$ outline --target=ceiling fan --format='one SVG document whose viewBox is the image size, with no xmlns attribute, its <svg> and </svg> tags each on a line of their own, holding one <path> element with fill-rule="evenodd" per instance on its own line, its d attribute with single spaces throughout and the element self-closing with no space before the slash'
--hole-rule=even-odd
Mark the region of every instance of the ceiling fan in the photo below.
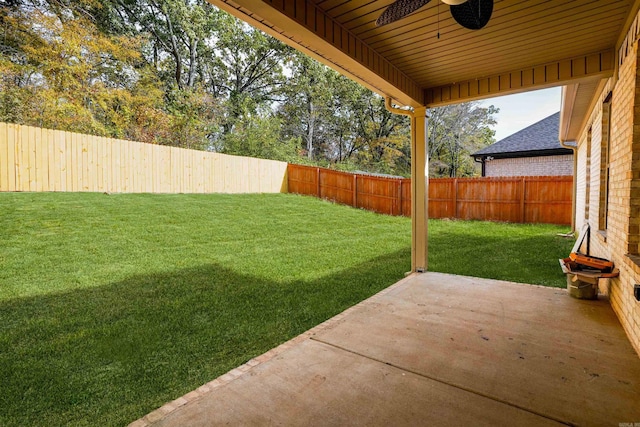
<svg viewBox="0 0 640 427">
<path fill-rule="evenodd" d="M 493 0 L 442 0 L 442 2 L 450 6 L 450 11 L 453 18 L 462 26 L 469 29 L 475 30 L 483 28 L 488 22 L 491 16 L 493 9 Z M 377 26 L 385 25 L 399 20 L 416 11 L 431 1 L 429 0 L 396 0 L 382 13 L 376 21 Z"/>
</svg>

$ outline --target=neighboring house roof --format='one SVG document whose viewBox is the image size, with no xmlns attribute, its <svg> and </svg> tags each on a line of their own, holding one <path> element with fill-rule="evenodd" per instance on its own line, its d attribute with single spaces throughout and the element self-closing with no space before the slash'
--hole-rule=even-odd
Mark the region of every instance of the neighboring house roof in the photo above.
<svg viewBox="0 0 640 427">
<path fill-rule="evenodd" d="M 572 154 L 572 150 L 561 147 L 559 140 L 559 117 L 560 113 L 558 112 L 511 135 L 471 155 L 475 159 L 488 157 L 501 158 L 528 157 L 539 156 Z"/>
</svg>

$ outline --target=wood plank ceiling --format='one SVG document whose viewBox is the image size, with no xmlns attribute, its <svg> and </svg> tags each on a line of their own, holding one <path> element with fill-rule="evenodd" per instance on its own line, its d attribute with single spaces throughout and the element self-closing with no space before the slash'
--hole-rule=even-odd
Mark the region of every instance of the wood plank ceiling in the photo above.
<svg viewBox="0 0 640 427">
<path fill-rule="evenodd" d="M 405 19 L 376 29 L 374 21 L 390 1 L 371 1 L 365 2 L 326 0 L 316 0 L 316 4 L 324 9 L 327 14 L 390 61 L 423 87 L 438 86 L 482 76 L 487 76 L 612 49 L 629 10 L 630 2 L 617 0 L 611 1 L 508 0 L 496 1 L 490 23 L 483 29 L 474 31 L 463 28 L 454 21 L 446 4 L 435 0 Z M 363 3 L 362 7 L 355 9 L 353 3 Z"/>
<path fill-rule="evenodd" d="M 434 106 L 586 81 L 593 91 L 594 82 L 613 75 L 616 64 L 616 52 L 623 41 L 622 36 L 638 9 L 638 0 L 495 0 L 492 17 L 487 26 L 480 30 L 467 30 L 454 21 L 447 5 L 438 0 L 433 0 L 413 14 L 397 22 L 380 27 L 375 26 L 375 20 L 393 0 L 208 0 L 220 7 L 297 47 L 382 94 L 412 106 L 423 105 Z"/>
</svg>

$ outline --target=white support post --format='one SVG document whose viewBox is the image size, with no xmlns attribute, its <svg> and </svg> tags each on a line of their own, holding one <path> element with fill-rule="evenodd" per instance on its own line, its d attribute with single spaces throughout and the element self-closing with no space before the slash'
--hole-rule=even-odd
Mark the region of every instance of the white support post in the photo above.
<svg viewBox="0 0 640 427">
<path fill-rule="evenodd" d="M 428 116 L 426 107 L 415 108 L 412 120 L 411 163 L 412 169 L 412 272 L 426 272 L 428 265 L 428 148 L 427 144 L 428 138 Z"/>
<path fill-rule="evenodd" d="M 428 117 L 427 108 L 423 106 L 412 110 L 393 107 L 391 98 L 387 97 L 384 102 L 388 112 L 409 116 L 411 120 L 411 157 L 412 177 L 411 181 L 412 191 L 412 243 L 411 272 L 426 272 L 428 265 L 428 148 Z"/>
</svg>

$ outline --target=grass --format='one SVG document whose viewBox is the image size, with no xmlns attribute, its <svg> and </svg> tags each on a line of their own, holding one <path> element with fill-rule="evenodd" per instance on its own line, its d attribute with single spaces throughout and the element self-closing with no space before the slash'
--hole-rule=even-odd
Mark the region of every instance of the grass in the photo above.
<svg viewBox="0 0 640 427">
<path fill-rule="evenodd" d="M 566 287 L 566 280 L 560 269 L 558 259 L 568 256 L 575 240 L 560 237 L 556 234 L 569 232 L 571 228 L 547 224 L 513 224 L 476 221 L 458 221 L 436 220 L 429 223 L 429 270 L 469 276 L 497 279 L 555 287 Z"/>
<path fill-rule="evenodd" d="M 397 281 L 410 267 L 410 221 L 405 218 L 382 216 L 305 197 L 290 195 L 120 195 L 55 193 L 0 193 L 0 425 L 124 425 L 323 321 Z M 567 253 L 572 243 L 554 235 L 567 228 L 452 221 L 430 221 L 430 270 L 559 286 L 565 285 L 556 260 Z"/>
</svg>

